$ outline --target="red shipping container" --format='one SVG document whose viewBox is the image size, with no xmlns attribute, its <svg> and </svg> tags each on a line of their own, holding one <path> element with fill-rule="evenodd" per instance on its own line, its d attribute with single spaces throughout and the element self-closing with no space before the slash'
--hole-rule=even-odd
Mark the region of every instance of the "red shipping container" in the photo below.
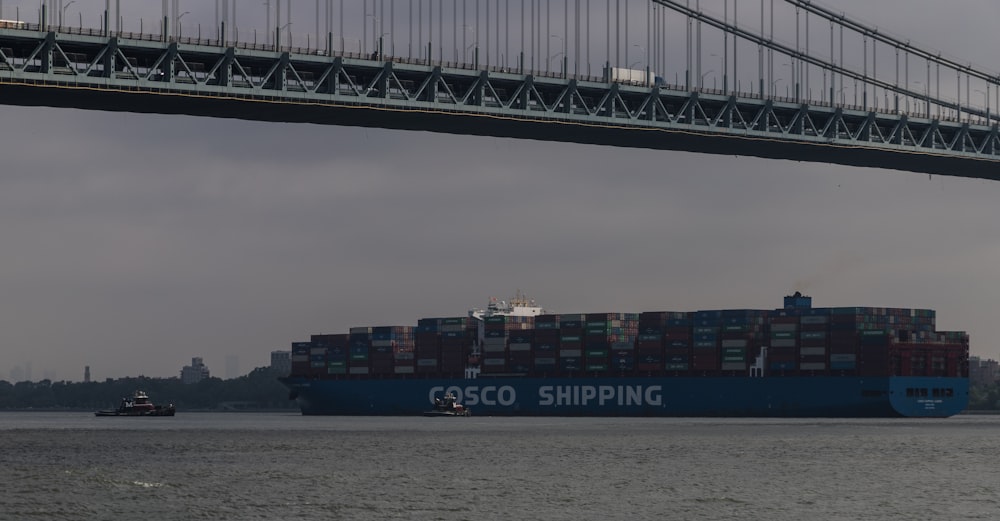
<svg viewBox="0 0 1000 521">
<path fill-rule="evenodd" d="M 720 361 L 718 354 L 703 354 L 699 351 L 696 351 L 692 358 L 692 364 L 691 366 L 693 370 L 718 370 Z"/>
<path fill-rule="evenodd" d="M 671 340 L 690 340 L 692 337 L 692 328 L 667 328 L 664 333 L 664 339 Z"/>
</svg>

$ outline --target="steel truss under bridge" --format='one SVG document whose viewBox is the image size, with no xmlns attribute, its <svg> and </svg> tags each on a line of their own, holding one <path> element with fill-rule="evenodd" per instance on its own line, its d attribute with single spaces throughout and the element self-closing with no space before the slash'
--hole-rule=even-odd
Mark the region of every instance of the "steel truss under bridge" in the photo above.
<svg viewBox="0 0 1000 521">
<path fill-rule="evenodd" d="M 111 37 L 86 29 L 75 35 L 42 30 L 36 25 L 0 28 L 0 104 L 63 107 L 103 110 L 401 129 L 696 152 L 831 163 L 1000 180 L 1000 137 L 997 126 L 872 111 L 854 107 L 728 93 L 641 81 L 620 83 L 560 74 L 547 76 L 494 68 L 483 70 L 465 65 L 346 54 L 329 56 L 290 49 L 284 52 L 186 39 L 168 40 L 124 33 Z"/>
</svg>

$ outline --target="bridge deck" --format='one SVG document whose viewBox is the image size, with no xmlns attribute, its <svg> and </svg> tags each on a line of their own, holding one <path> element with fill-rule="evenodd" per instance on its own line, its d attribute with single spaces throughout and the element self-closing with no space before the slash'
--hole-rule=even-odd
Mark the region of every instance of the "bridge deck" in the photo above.
<svg viewBox="0 0 1000 521">
<path fill-rule="evenodd" d="M 742 93 L 687 89 L 652 81 L 613 82 L 564 74 L 543 76 L 529 71 L 497 69 L 481 70 L 467 65 L 436 62 L 416 63 L 380 56 L 325 55 L 216 45 L 208 41 L 152 41 L 135 35 L 65 34 L 28 28 L 0 28 L 0 103 L 12 105 L 68 107 L 108 111 L 188 115 L 267 121 L 374 127 L 722 154 L 885 168 L 946 175 L 1000 179 L 1000 138 L 996 126 L 910 115 L 894 110 L 881 112 L 840 105 L 807 103 L 790 99 L 768 99 Z"/>
</svg>

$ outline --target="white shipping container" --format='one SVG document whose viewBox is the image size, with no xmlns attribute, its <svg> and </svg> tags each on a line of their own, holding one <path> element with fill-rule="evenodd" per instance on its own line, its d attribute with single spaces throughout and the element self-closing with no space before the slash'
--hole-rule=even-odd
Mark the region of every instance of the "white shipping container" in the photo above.
<svg viewBox="0 0 1000 521">
<path fill-rule="evenodd" d="M 490 345 L 488 344 L 483 346 L 482 351 L 485 353 L 503 353 L 507 350 L 505 345 Z"/>
<path fill-rule="evenodd" d="M 291 355 L 291 362 L 309 362 L 309 355 Z"/>
<path fill-rule="evenodd" d="M 417 365 L 423 367 L 436 367 L 438 364 L 438 360 L 435 358 L 422 358 L 417 360 Z"/>
<path fill-rule="evenodd" d="M 810 362 L 808 363 L 800 363 L 800 370 L 826 370 L 827 366 L 825 362 Z"/>
<path fill-rule="evenodd" d="M 738 348 L 739 347 L 747 347 L 747 339 L 725 339 L 721 341 L 721 347 L 725 348 L 730 347 Z"/>
<path fill-rule="evenodd" d="M 349 333 L 354 334 L 362 334 L 366 333 L 370 334 L 373 328 L 369 327 L 352 327 L 349 329 Z"/>
<path fill-rule="evenodd" d="M 397 374 L 412 374 L 416 371 L 414 366 L 396 366 L 393 371 Z"/>
<path fill-rule="evenodd" d="M 531 343 L 511 343 L 509 347 L 509 351 L 531 351 Z"/>
<path fill-rule="evenodd" d="M 827 316 L 804 316 L 800 318 L 800 323 L 804 325 L 807 324 L 825 324 L 829 321 Z"/>
<path fill-rule="evenodd" d="M 821 356 L 826 354 L 826 347 L 801 347 L 800 350 L 800 355 L 805 356 Z"/>
<path fill-rule="evenodd" d="M 369 368 L 367 367 L 350 367 L 348 371 L 349 371 L 349 374 L 363 375 L 367 375 L 369 372 Z"/>
<path fill-rule="evenodd" d="M 562 358 L 578 358 L 582 356 L 582 349 L 561 349 L 559 352 L 559 356 Z"/>
<path fill-rule="evenodd" d="M 395 341 L 389 340 L 375 340 L 371 341 L 371 346 L 374 347 L 392 347 L 394 342 Z"/>
<path fill-rule="evenodd" d="M 488 366 L 502 366 L 506 365 L 506 359 L 502 358 L 492 359 L 494 358 L 486 358 L 482 360 L 483 365 Z"/>
<path fill-rule="evenodd" d="M 325 355 L 326 353 L 326 348 L 324 347 L 314 347 L 310 349 L 310 354 L 313 355 Z"/>
<path fill-rule="evenodd" d="M 398 352 L 394 354 L 394 360 L 415 360 L 415 353 L 411 352 Z"/>
</svg>

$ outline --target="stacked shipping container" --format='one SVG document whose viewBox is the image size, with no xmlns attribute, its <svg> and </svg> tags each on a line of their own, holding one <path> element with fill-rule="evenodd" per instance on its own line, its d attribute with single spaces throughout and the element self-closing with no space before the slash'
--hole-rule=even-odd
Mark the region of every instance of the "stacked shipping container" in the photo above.
<svg viewBox="0 0 1000 521">
<path fill-rule="evenodd" d="M 518 316 L 496 315 L 484 318 L 484 336 L 482 351 L 481 369 L 483 373 L 516 373 L 523 374 L 530 371 L 532 363 L 531 340 L 535 317 L 527 316 Z"/>
<path fill-rule="evenodd" d="M 583 342 L 584 368 L 587 372 L 598 375 L 632 373 L 635 368 L 635 344 L 638 328 L 638 313 L 593 313 L 584 315 L 585 320 Z"/>
<path fill-rule="evenodd" d="M 962 332 L 935 332 L 935 313 L 931 310 L 896 308 L 811 308 L 805 296 L 778 310 L 715 310 L 682 312 L 607 313 L 547 315 L 532 317 L 496 315 L 480 320 L 470 317 L 420 319 L 417 326 L 354 327 L 345 335 L 313 335 L 310 342 L 292 343 L 292 373 L 313 378 L 420 377 L 462 377 L 467 367 L 478 367 L 483 376 L 506 374 L 573 377 L 594 376 L 744 376 L 755 363 L 763 347 L 768 348 L 763 370 L 767 376 L 827 375 L 876 376 L 954 376 L 967 374 L 968 336 Z"/>
</svg>

